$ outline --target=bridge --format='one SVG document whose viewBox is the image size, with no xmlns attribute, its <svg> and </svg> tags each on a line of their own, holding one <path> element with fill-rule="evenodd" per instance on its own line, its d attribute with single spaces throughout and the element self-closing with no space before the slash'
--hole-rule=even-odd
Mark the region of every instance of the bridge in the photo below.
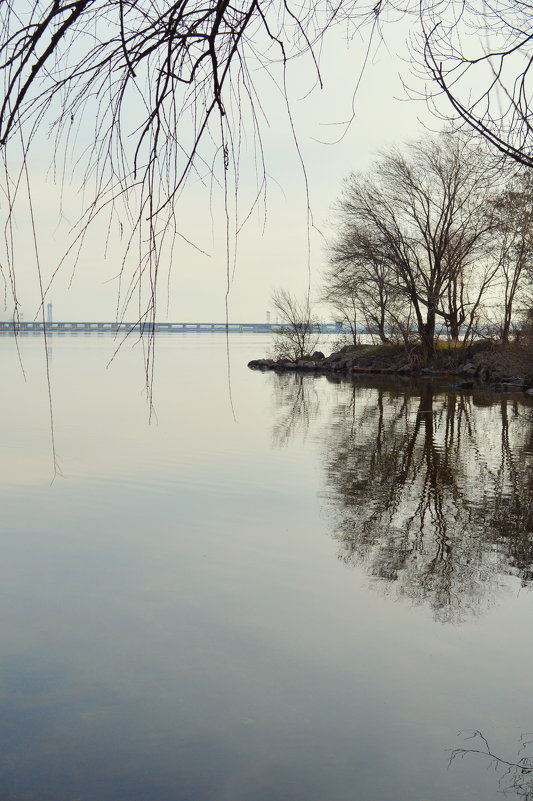
<svg viewBox="0 0 533 801">
<path fill-rule="evenodd" d="M 143 321 L 134 323 L 122 322 L 86 322 L 0 321 L 0 334 L 59 334 L 124 334 L 137 333 L 141 334 L 164 333 L 243 333 L 268 334 L 290 328 L 290 324 L 252 323 L 168 323 Z M 337 334 L 342 332 L 342 325 L 338 323 L 317 323 L 310 326 L 313 332 L 325 334 Z"/>
</svg>

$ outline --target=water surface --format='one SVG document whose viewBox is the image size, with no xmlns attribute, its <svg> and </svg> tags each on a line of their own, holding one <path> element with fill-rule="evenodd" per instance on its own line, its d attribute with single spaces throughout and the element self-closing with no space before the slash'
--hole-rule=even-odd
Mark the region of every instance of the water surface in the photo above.
<svg viewBox="0 0 533 801">
<path fill-rule="evenodd" d="M 533 408 L 518 396 L 462 395 L 441 385 L 361 379 L 355 383 L 248 371 L 246 361 L 264 354 L 269 342 L 261 336 L 235 335 L 231 342 L 230 385 L 224 338 L 216 335 L 158 336 L 153 419 L 148 425 L 141 346 L 126 346 L 107 369 L 116 344 L 110 336 L 55 336 L 49 347 L 56 448 L 60 474 L 53 479 L 43 341 L 38 337 L 19 338 L 23 374 L 12 337 L 0 337 L 3 366 L 1 500 L 0 800 L 9 801 L 395 801 L 496 801 L 502 788 L 482 756 L 469 755 L 448 765 L 450 749 L 470 744 L 458 731 L 482 730 L 496 754 L 517 759 L 521 734 L 533 728 L 531 589 L 533 554 Z"/>
</svg>

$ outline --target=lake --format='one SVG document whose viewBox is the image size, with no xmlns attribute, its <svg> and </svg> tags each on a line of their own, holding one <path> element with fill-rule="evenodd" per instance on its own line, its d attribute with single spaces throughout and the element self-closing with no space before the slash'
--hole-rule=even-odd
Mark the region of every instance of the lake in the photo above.
<svg viewBox="0 0 533 801">
<path fill-rule="evenodd" d="M 453 749 L 486 749 L 481 732 L 494 754 L 515 763 L 521 757 L 522 737 L 533 728 L 533 404 L 520 395 L 462 394 L 439 382 L 360 377 L 353 381 L 250 371 L 246 362 L 267 354 L 267 336 L 232 335 L 228 357 L 223 335 L 158 335 L 156 342 L 153 412 L 146 403 L 142 344 L 127 341 L 109 365 L 118 344 L 110 335 L 53 336 L 48 346 L 57 472 L 55 477 L 43 340 L 36 337 L 0 337 L 3 370 L 1 496 L 0 801 L 496 801 L 505 788 L 517 799 L 533 792 L 533 775 L 512 769 L 508 775 L 486 756 Z"/>
</svg>

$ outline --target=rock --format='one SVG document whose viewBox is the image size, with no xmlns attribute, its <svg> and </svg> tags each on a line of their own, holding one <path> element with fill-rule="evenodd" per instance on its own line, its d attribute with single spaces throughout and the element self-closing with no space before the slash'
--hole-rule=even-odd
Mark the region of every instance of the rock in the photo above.
<svg viewBox="0 0 533 801">
<path fill-rule="evenodd" d="M 334 352 L 328 356 L 325 360 L 325 362 L 331 364 L 343 359 L 343 354 L 339 352 Z"/>
<path fill-rule="evenodd" d="M 512 382 L 506 381 L 502 381 L 499 385 L 499 390 L 506 392 L 517 392 L 521 390 L 522 386 Z"/>
<path fill-rule="evenodd" d="M 473 376 L 477 374 L 478 368 L 476 365 L 471 362 L 467 362 L 458 369 L 460 373 Z"/>
<path fill-rule="evenodd" d="M 317 361 L 322 361 L 326 358 L 324 354 L 320 351 L 315 351 L 312 355 L 312 360 Z"/>
<path fill-rule="evenodd" d="M 462 390 L 467 390 L 472 389 L 474 385 L 473 381 L 464 380 L 456 383 L 451 386 L 455 388 Z"/>
<path fill-rule="evenodd" d="M 353 363 L 353 359 L 348 358 L 344 358 L 334 363 L 333 369 L 338 370 L 345 370 L 351 367 Z"/>
</svg>

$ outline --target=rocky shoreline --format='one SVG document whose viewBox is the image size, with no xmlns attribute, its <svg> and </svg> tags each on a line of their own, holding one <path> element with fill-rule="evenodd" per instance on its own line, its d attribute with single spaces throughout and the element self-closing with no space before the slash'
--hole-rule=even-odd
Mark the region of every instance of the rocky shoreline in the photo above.
<svg viewBox="0 0 533 801">
<path fill-rule="evenodd" d="M 255 359 L 248 363 L 248 368 L 264 371 L 271 370 L 277 372 L 296 372 L 312 374 L 326 374 L 333 373 L 350 377 L 360 374 L 373 374 L 424 377 L 448 377 L 454 380 L 451 386 L 464 390 L 472 389 L 478 384 L 496 391 L 521 392 L 533 397 L 533 369 L 532 356 L 527 350 L 512 348 L 505 349 L 493 345 L 482 347 L 474 345 L 466 349 L 442 349 L 429 364 L 424 365 L 416 348 L 409 350 L 402 346 L 346 346 L 326 357 L 321 351 L 315 351 L 311 356 L 300 359 Z"/>
</svg>

